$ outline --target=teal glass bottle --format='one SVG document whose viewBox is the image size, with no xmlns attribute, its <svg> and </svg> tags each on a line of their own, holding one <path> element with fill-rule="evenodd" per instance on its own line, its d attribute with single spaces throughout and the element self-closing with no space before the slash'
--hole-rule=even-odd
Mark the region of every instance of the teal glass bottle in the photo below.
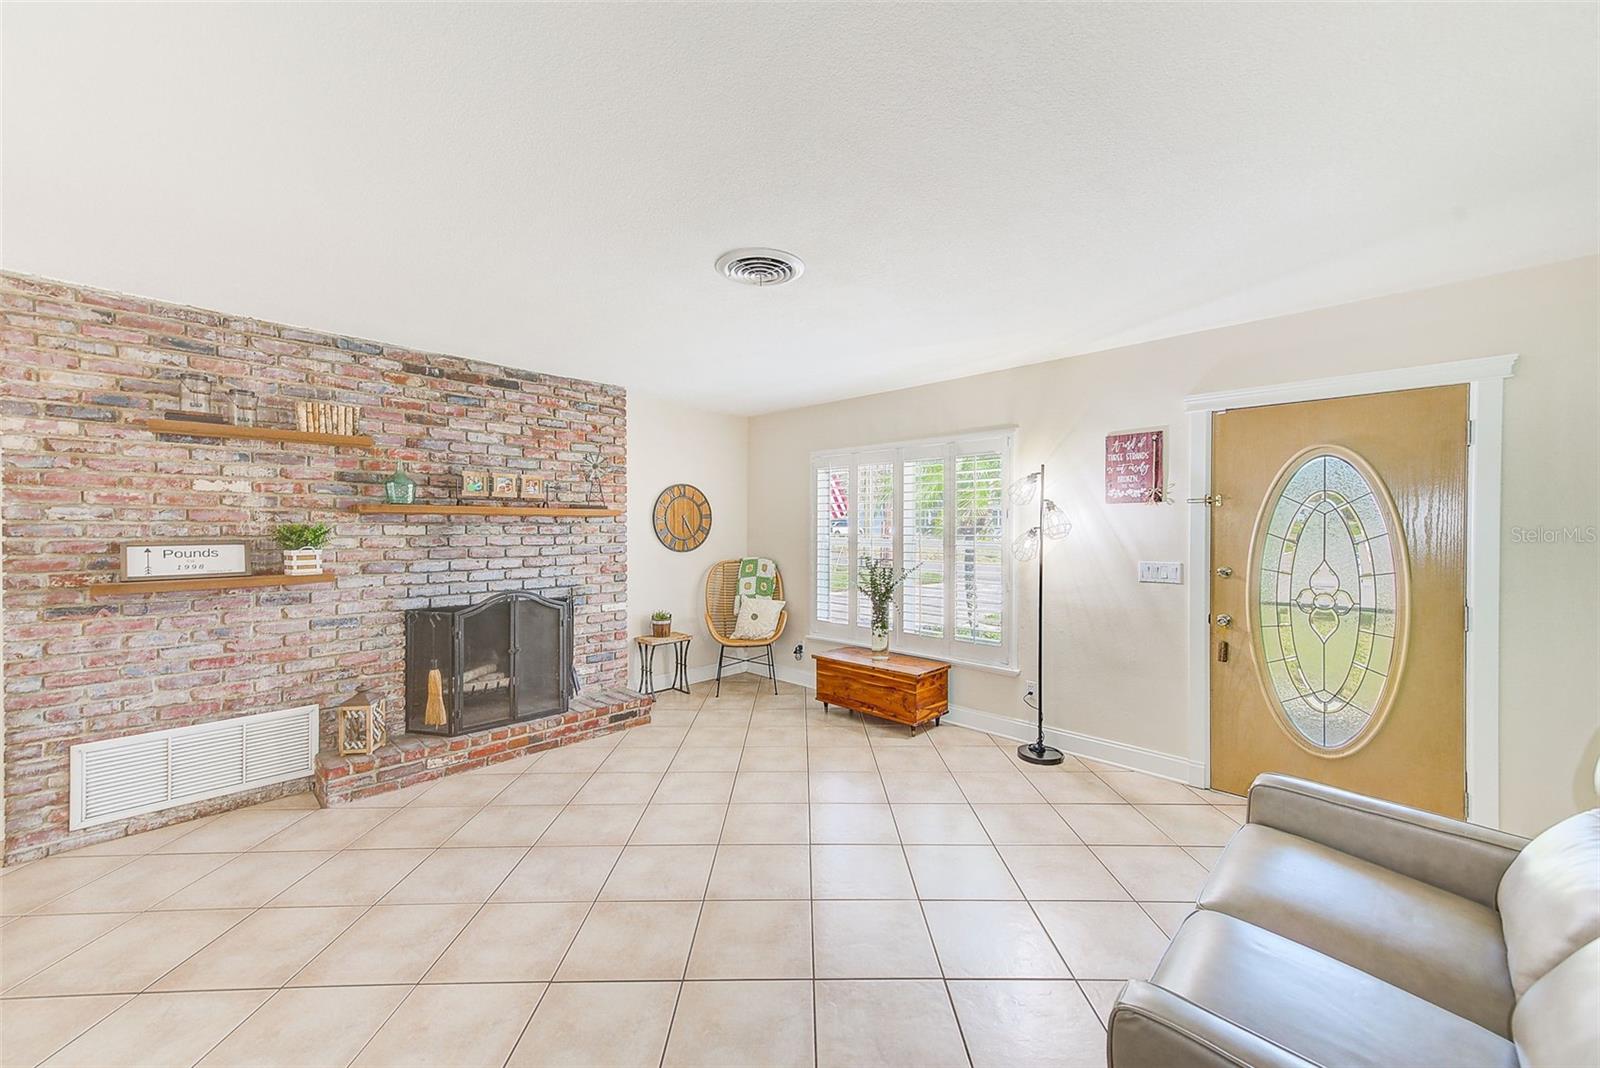
<svg viewBox="0 0 1600 1068">
<path fill-rule="evenodd" d="M 416 486 L 414 481 L 406 472 L 403 463 L 397 465 L 396 471 L 385 484 L 386 501 L 391 504 L 409 504 L 414 503 Z"/>
</svg>

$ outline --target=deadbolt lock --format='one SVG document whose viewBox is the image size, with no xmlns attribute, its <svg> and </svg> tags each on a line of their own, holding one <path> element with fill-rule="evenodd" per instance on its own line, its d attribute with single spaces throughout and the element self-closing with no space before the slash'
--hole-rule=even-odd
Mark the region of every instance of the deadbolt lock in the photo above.
<svg viewBox="0 0 1600 1068">
<path fill-rule="evenodd" d="M 1230 627 L 1234 621 L 1231 615 L 1224 613 L 1216 616 L 1215 619 L 1217 626 L 1224 628 Z"/>
<path fill-rule="evenodd" d="M 1227 578 L 1232 576 L 1234 572 L 1232 568 L 1227 566 L 1221 566 L 1216 569 L 1216 575 L 1223 578 Z"/>
</svg>

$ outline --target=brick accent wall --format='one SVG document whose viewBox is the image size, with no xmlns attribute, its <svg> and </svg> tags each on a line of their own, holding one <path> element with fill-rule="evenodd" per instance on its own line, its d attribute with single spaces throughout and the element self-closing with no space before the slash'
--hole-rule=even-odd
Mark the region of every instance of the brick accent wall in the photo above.
<svg viewBox="0 0 1600 1068">
<path fill-rule="evenodd" d="M 0 274 L 0 445 L 4 482 L 5 859 L 8 863 L 190 817 L 199 807 L 73 833 L 68 832 L 68 748 L 78 742 L 314 702 L 327 706 L 361 688 L 383 698 L 392 732 L 402 730 L 403 610 L 413 607 L 465 603 L 498 590 L 570 591 L 575 599 L 576 658 L 581 687 L 626 688 L 626 531 L 624 518 L 443 520 L 355 514 L 352 502 L 381 497 L 383 483 L 401 460 L 418 483 L 418 499 L 453 499 L 462 468 L 538 472 L 578 500 L 585 490 L 582 462 L 596 453 L 614 462 L 598 491 L 607 505 L 625 508 L 625 392 L 618 388 L 11 274 Z M 269 530 L 279 522 L 333 523 L 325 567 L 339 575 L 335 585 L 249 591 L 186 592 L 90 599 L 83 586 L 116 578 L 118 544 L 142 538 L 227 535 L 251 538 L 256 571 L 279 569 Z M 157 436 L 140 423 L 177 406 L 178 375 L 192 371 L 213 376 L 217 388 L 244 387 L 262 398 L 258 423 L 292 426 L 294 400 L 324 400 L 360 406 L 361 429 L 378 442 L 372 453 L 317 445 Z M 311 786 L 308 780 L 205 806 L 207 811 Z"/>
</svg>

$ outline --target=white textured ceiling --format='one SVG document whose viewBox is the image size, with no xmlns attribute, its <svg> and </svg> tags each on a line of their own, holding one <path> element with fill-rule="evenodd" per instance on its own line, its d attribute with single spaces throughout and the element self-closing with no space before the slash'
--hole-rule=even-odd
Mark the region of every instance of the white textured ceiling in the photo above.
<svg viewBox="0 0 1600 1068">
<path fill-rule="evenodd" d="M 1596 7 L 1590 4 L 1456 5 L 287 5 L 4 5 L 3 261 L 10 269 L 542 370 L 614 381 L 718 409 L 755 412 L 930 381 L 1582 255 L 1596 251 Z M 787 247 L 805 258 L 805 276 L 781 289 L 739 287 L 712 272 L 717 255 L 742 244 Z"/>
</svg>

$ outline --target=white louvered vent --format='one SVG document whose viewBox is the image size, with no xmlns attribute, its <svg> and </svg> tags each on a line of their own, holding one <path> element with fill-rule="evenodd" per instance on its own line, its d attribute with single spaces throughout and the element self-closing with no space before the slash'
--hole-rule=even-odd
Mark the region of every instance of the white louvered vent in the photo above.
<svg viewBox="0 0 1600 1068">
<path fill-rule="evenodd" d="M 733 281 L 754 286 L 774 286 L 784 284 L 800 276 L 805 268 L 802 261 L 792 253 L 770 248 L 743 248 L 729 251 L 718 258 L 715 265 L 717 271 Z"/>
<path fill-rule="evenodd" d="M 318 706 L 309 705 L 210 723 L 169 729 L 73 746 L 70 752 L 70 826 L 73 830 L 313 774 L 317 746 Z"/>
</svg>

